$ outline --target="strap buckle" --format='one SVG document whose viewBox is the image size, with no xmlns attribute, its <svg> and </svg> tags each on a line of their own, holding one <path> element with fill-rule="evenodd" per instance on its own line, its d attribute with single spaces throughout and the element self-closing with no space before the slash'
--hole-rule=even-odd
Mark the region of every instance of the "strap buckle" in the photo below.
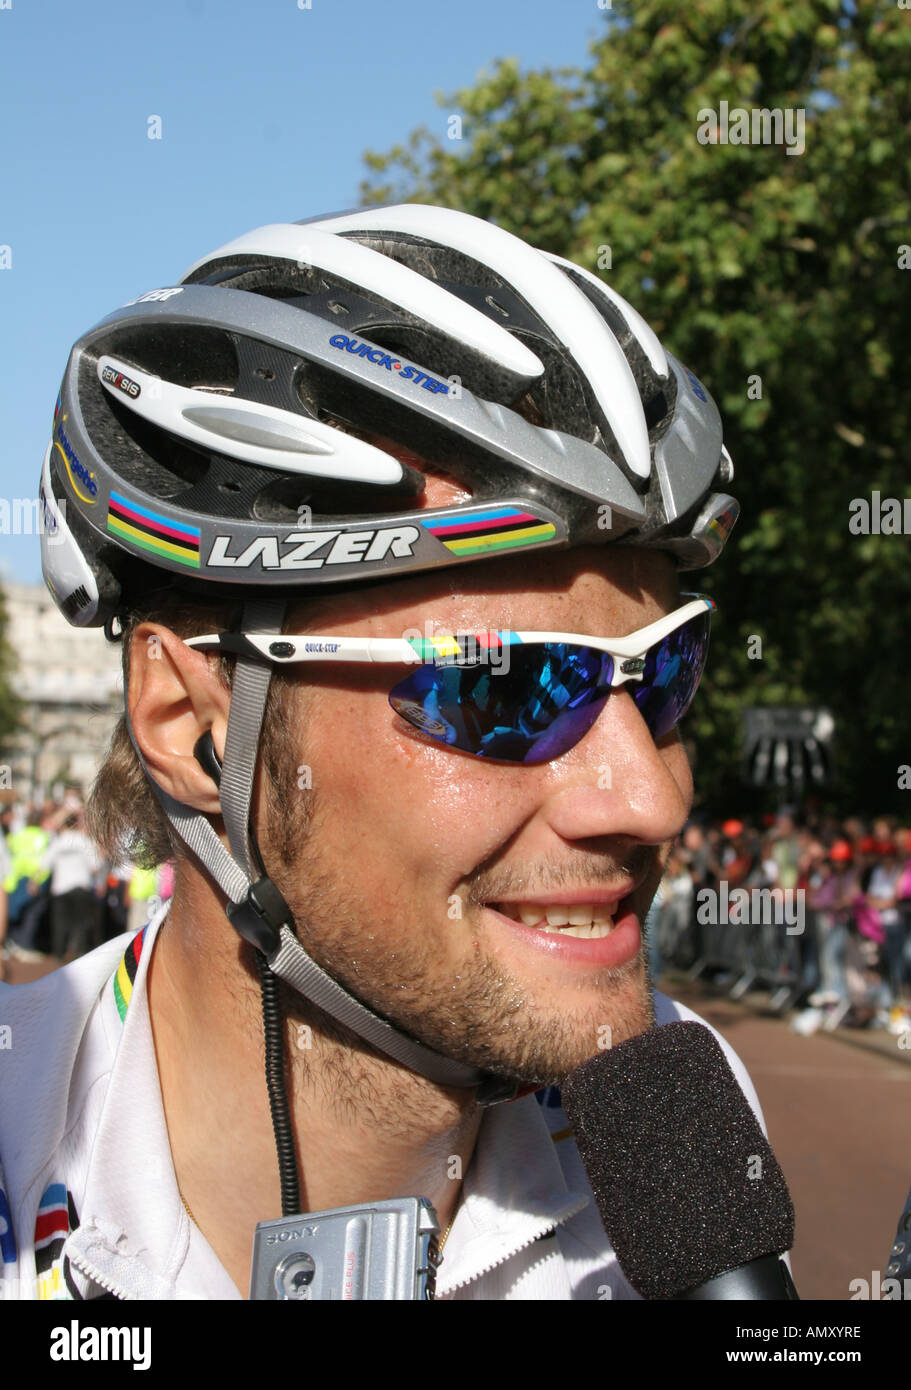
<svg viewBox="0 0 911 1390">
<path fill-rule="evenodd" d="M 487 1074 L 477 1088 L 475 1100 L 478 1105 L 485 1107 L 514 1099 L 519 1089 L 519 1083 L 493 1074 Z"/>
<path fill-rule="evenodd" d="M 268 957 L 274 954 L 280 943 L 280 928 L 293 920 L 291 911 L 282 895 L 269 877 L 264 876 L 250 886 L 244 899 L 237 903 L 229 903 L 226 909 L 226 915 L 241 936 Z"/>
</svg>

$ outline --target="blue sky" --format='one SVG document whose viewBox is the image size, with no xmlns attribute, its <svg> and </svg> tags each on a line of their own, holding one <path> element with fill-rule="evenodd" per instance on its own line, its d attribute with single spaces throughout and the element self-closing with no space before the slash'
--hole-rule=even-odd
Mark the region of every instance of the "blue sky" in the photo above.
<svg viewBox="0 0 911 1390">
<path fill-rule="evenodd" d="M 247 229 L 357 205 L 365 149 L 386 150 L 423 123 L 445 135 L 447 111 L 433 97 L 470 84 L 499 57 L 515 56 L 525 68 L 582 64 L 590 42 L 603 32 L 606 15 L 595 0 L 439 0 L 417 5 L 399 0 L 312 0 L 309 10 L 294 0 L 137 0 L 118 6 L 96 0 L 0 0 L 0 249 L 10 247 L 9 266 L 0 273 L 0 498 L 34 496 L 59 384 L 72 342 L 106 313 L 148 288 L 172 283 L 200 256 Z M 0 535 L 0 577 L 32 583 L 41 580 L 38 537 Z M 161 117 L 161 140 L 147 138 L 151 116 Z"/>
</svg>

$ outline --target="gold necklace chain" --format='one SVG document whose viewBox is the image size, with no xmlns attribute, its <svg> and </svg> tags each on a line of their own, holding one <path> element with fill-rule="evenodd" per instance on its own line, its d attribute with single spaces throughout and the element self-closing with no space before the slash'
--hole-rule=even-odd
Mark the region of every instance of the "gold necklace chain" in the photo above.
<svg viewBox="0 0 911 1390">
<path fill-rule="evenodd" d="M 199 1228 L 198 1224 L 181 1190 L 178 1185 L 178 1192 L 184 1208 L 191 1221 Z"/>
<path fill-rule="evenodd" d="M 438 1244 L 438 1251 L 442 1254 L 443 1247 L 452 1229 L 458 1210 L 461 1192 L 457 1196 L 452 1216 L 444 1233 Z"/>
</svg>

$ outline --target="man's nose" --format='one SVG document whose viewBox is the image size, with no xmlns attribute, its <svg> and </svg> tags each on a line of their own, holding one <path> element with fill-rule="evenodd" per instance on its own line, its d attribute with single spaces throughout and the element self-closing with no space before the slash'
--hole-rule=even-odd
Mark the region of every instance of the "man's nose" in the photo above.
<svg viewBox="0 0 911 1390">
<path fill-rule="evenodd" d="M 619 835 L 644 843 L 658 844 L 675 838 L 686 824 L 692 801 L 692 783 L 686 753 L 676 740 L 659 750 L 629 691 L 635 687 L 625 686 L 611 692 L 598 719 L 580 743 L 549 766 L 553 769 L 553 791 L 542 808 L 552 830 L 567 841 Z"/>
</svg>

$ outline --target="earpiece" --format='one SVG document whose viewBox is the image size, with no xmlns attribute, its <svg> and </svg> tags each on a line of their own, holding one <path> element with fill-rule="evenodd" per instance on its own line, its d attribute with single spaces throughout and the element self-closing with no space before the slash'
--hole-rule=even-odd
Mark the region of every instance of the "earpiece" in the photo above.
<svg viewBox="0 0 911 1390">
<path fill-rule="evenodd" d="M 222 765 L 215 750 L 211 731 L 206 731 L 197 741 L 194 747 L 194 756 L 217 787 L 220 787 L 220 781 Z"/>
</svg>

